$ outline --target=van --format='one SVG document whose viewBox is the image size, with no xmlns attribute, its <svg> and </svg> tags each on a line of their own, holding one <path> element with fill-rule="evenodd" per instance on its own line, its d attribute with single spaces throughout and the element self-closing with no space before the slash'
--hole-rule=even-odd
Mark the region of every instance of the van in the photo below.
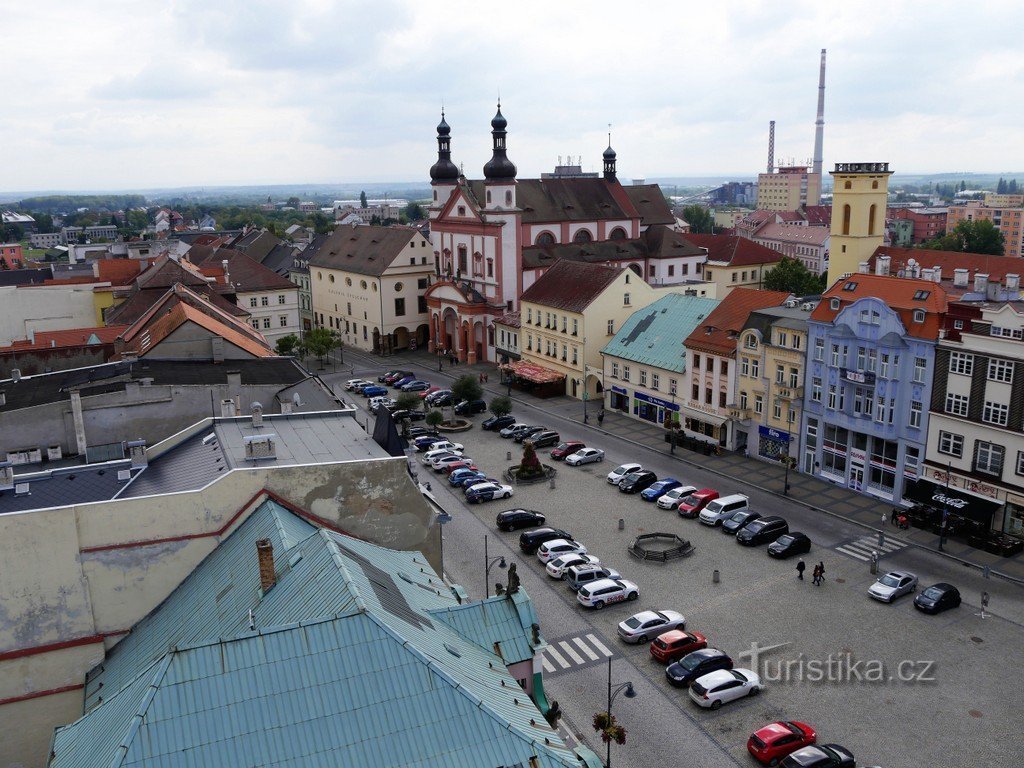
<svg viewBox="0 0 1024 768">
<path fill-rule="evenodd" d="M 735 513 L 749 508 L 749 498 L 741 494 L 734 494 L 709 501 L 699 515 L 700 522 L 706 525 L 713 526 L 721 525 L 726 520 L 732 517 Z"/>
<path fill-rule="evenodd" d="M 588 563 L 570 566 L 565 573 L 564 580 L 572 591 L 577 592 L 584 586 L 600 579 L 613 578 L 620 578 L 620 574 L 615 570 L 600 565 Z"/>
<path fill-rule="evenodd" d="M 707 504 L 714 500 L 719 498 L 719 493 L 715 490 L 709 488 L 705 488 L 693 492 L 689 495 L 681 499 L 677 509 L 680 516 L 689 518 L 693 518 L 697 517 Z"/>
</svg>

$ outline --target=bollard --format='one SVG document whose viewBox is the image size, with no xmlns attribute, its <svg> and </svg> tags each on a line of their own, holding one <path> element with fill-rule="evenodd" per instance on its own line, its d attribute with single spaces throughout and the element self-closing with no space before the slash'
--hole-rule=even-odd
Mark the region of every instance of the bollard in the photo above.
<svg viewBox="0 0 1024 768">
<path fill-rule="evenodd" d="M 512 459 L 512 455 L 511 451 L 507 451 L 506 454 L 506 460 L 510 460 Z"/>
<path fill-rule="evenodd" d="M 872 551 L 870 559 L 870 574 L 877 574 L 878 568 L 878 555 L 877 551 Z"/>
<path fill-rule="evenodd" d="M 618 522 L 618 530 L 623 531 L 625 527 L 625 522 L 623 518 L 620 518 Z"/>
<path fill-rule="evenodd" d="M 982 572 L 983 578 L 989 579 L 990 577 L 990 566 L 986 565 L 982 567 Z"/>
<path fill-rule="evenodd" d="M 554 490 L 556 486 L 555 481 L 555 476 L 551 476 L 550 481 L 550 489 Z"/>
<path fill-rule="evenodd" d="M 712 577 L 713 583 L 717 584 L 720 583 L 720 573 L 719 569 L 714 569 Z"/>
</svg>

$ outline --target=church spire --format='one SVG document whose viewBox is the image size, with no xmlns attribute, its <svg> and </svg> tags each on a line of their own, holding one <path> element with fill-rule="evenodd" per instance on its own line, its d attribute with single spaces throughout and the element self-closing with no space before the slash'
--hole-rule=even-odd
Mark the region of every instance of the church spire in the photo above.
<svg viewBox="0 0 1024 768">
<path fill-rule="evenodd" d="M 430 175 L 432 182 L 450 183 L 456 181 L 459 176 L 459 170 L 451 160 L 450 139 L 450 128 L 445 119 L 445 114 L 442 107 L 441 120 L 437 127 L 438 159 L 430 169 Z"/>
<path fill-rule="evenodd" d="M 491 120 L 493 142 L 492 157 L 483 168 L 485 179 L 490 180 L 513 180 L 517 172 L 516 166 L 507 158 L 506 149 L 507 121 L 501 112 L 499 99 L 495 117 Z"/>
<path fill-rule="evenodd" d="M 610 126 L 609 124 L 608 141 L 608 146 L 603 153 L 603 160 L 604 178 L 608 181 L 616 181 L 616 153 L 611 145 L 610 132 Z"/>
</svg>

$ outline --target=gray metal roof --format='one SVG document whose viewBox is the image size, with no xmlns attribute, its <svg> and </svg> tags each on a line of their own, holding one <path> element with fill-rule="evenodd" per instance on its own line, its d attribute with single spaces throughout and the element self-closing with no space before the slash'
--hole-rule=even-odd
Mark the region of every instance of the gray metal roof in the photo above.
<svg viewBox="0 0 1024 768">
<path fill-rule="evenodd" d="M 130 461 L 124 460 L 90 465 L 74 466 L 15 475 L 16 489 L 0 491 L 0 514 L 50 508 L 112 499 L 128 483 L 128 479 L 119 479 L 119 473 L 128 472 L 132 478 L 141 470 L 132 470 Z M 17 493 L 17 486 L 27 485 L 28 493 Z"/>
</svg>

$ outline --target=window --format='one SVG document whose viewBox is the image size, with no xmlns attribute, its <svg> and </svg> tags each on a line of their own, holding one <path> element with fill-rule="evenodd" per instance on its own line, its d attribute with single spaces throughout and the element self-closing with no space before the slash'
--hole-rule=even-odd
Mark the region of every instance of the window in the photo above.
<svg viewBox="0 0 1024 768">
<path fill-rule="evenodd" d="M 630 381 L 630 366 L 624 365 L 623 367 L 622 380 L 627 382 Z"/>
<path fill-rule="evenodd" d="M 641 369 L 639 373 L 639 382 L 640 386 L 647 386 L 648 377 L 646 369 Z"/>
<path fill-rule="evenodd" d="M 789 407 L 788 410 L 787 419 L 789 424 L 793 424 L 796 420 L 797 412 L 793 407 Z"/>
<path fill-rule="evenodd" d="M 260 302 L 262 306 L 269 306 L 269 296 L 264 295 L 264 296 L 259 297 L 261 298 L 261 302 Z"/>
<path fill-rule="evenodd" d="M 782 408 L 780 400 L 775 400 L 773 408 L 773 417 L 777 420 L 781 419 L 782 413 Z"/>
<path fill-rule="evenodd" d="M 748 349 L 757 349 L 758 345 L 757 339 L 755 335 L 751 333 L 746 335 L 745 340 L 744 346 Z"/>
<path fill-rule="evenodd" d="M 862 347 L 857 347 L 857 370 L 861 371 L 865 370 L 865 349 Z"/>
<path fill-rule="evenodd" d="M 672 396 L 677 395 L 677 380 L 674 378 L 669 378 L 669 391 Z"/>
<path fill-rule="evenodd" d="M 428 282 L 427 278 L 420 278 L 417 282 L 417 289 L 426 289 L 428 286 Z"/>
<path fill-rule="evenodd" d="M 877 207 L 876 204 L 872 204 L 869 208 L 868 229 L 868 236 L 874 236 L 876 227 L 876 211 Z"/>
<path fill-rule="evenodd" d="M 651 389 L 655 390 L 659 390 L 660 386 L 660 375 L 656 373 L 652 373 L 651 382 Z"/>
<path fill-rule="evenodd" d="M 532 315 L 532 308 L 528 308 L 527 311 L 527 323 L 532 323 L 533 320 Z"/>
<path fill-rule="evenodd" d="M 588 243 L 592 241 L 592 235 L 588 230 L 584 229 L 580 229 L 574 234 L 573 241 L 576 243 Z"/>
<path fill-rule="evenodd" d="M 1001 476 L 1005 450 L 1003 446 L 981 441 L 976 441 L 975 446 L 975 471 L 998 476 Z"/>
<path fill-rule="evenodd" d="M 712 405 L 713 401 L 713 393 L 711 387 L 706 387 L 705 392 L 705 403 L 708 405 Z"/>
<path fill-rule="evenodd" d="M 562 317 L 561 330 L 564 333 L 568 332 L 567 331 L 567 317 L 563 315 Z"/>
<path fill-rule="evenodd" d="M 607 320 L 607 335 L 614 335 L 615 331 L 614 330 L 614 320 Z"/>
<path fill-rule="evenodd" d="M 882 378 L 889 378 L 889 365 L 890 357 L 888 353 L 881 353 L 881 366 L 879 370 L 879 376 Z"/>
<path fill-rule="evenodd" d="M 843 206 L 842 235 L 850 235 L 851 211 L 851 206 L 847 204 Z M 846 185 L 850 185 L 848 181 Z"/>
<path fill-rule="evenodd" d="M 778 335 L 778 346 L 786 346 L 788 342 L 788 334 L 784 332 L 780 332 Z"/>
<path fill-rule="evenodd" d="M 811 398 L 813 402 L 821 403 L 822 393 L 822 379 L 819 377 L 812 377 L 812 387 Z"/>
<path fill-rule="evenodd" d="M 718 404 L 720 408 L 725 408 L 727 405 L 727 393 L 723 390 L 719 392 L 719 402 Z"/>
<path fill-rule="evenodd" d="M 990 359 L 988 366 L 988 380 L 1006 383 L 1012 383 L 1013 377 L 1014 365 L 1012 361 L 996 359 Z"/>
<path fill-rule="evenodd" d="M 831 349 L 831 366 L 836 367 L 839 365 L 839 351 L 840 349 L 838 344 L 832 344 Z"/>
<path fill-rule="evenodd" d="M 405 315 L 405 298 L 395 298 L 394 303 L 394 311 L 396 316 L 400 317 Z"/>
<path fill-rule="evenodd" d="M 465 274 L 468 270 L 468 248 L 464 245 L 460 245 L 457 250 L 458 262 L 458 270 L 461 274 Z"/>
<path fill-rule="evenodd" d="M 693 354 L 692 358 L 694 370 L 699 370 L 700 368 L 701 359 L 699 354 Z"/>
<path fill-rule="evenodd" d="M 695 383 L 692 386 L 692 399 L 695 401 L 699 401 L 699 385 Z"/>
<path fill-rule="evenodd" d="M 554 244 L 555 240 L 554 235 L 549 232 L 543 232 L 538 235 L 536 239 L 535 244 L 541 246 L 548 246 Z"/>
<path fill-rule="evenodd" d="M 265 329 L 270 329 L 271 327 L 271 319 L 268 317 L 264 318 L 262 322 L 264 330 Z"/>
<path fill-rule="evenodd" d="M 624 306 L 629 306 L 631 302 L 630 301 L 630 293 L 624 293 L 624 295 L 623 302 Z"/>
<path fill-rule="evenodd" d="M 924 310 L 917 309 L 919 310 L 914 310 L 913 317 L 913 322 L 918 323 L 925 323 L 926 314 Z"/>
<path fill-rule="evenodd" d="M 1017 457 L 1016 474 L 1019 475 L 1024 475 L 1024 451 L 1018 451 Z"/>
<path fill-rule="evenodd" d="M 281 294 L 279 295 L 278 296 L 278 305 L 282 305 L 286 303 L 286 299 L 285 295 Z"/>
<path fill-rule="evenodd" d="M 973 354 L 958 352 L 953 352 L 950 357 L 949 364 L 949 372 L 967 376 L 971 376 L 973 372 Z"/>
<path fill-rule="evenodd" d="M 987 423 L 990 423 L 999 426 L 1006 426 L 1008 422 L 1008 405 L 998 403 L 991 401 L 986 401 L 984 405 L 982 420 Z"/>
<path fill-rule="evenodd" d="M 792 347 L 794 349 L 801 349 L 801 337 L 794 333 Z"/>
<path fill-rule="evenodd" d="M 816 338 L 815 341 L 814 359 L 817 361 L 823 361 L 824 357 L 824 339 L 820 338 Z"/>
<path fill-rule="evenodd" d="M 751 360 L 751 375 L 754 379 L 759 377 L 759 361 L 756 357 Z M 709 360 L 710 363 L 710 357 Z"/>
<path fill-rule="evenodd" d="M 799 385 L 799 370 L 794 367 L 790 367 L 789 384 L 789 388 L 797 388 Z"/>
<path fill-rule="evenodd" d="M 253 308 L 257 307 L 257 298 L 255 297 L 251 297 L 250 300 L 250 307 L 254 307 Z"/>
<path fill-rule="evenodd" d="M 578 319 L 573 318 L 572 323 L 572 335 L 577 337 L 578 333 Z"/>
<path fill-rule="evenodd" d="M 920 456 L 919 448 L 907 446 L 905 450 L 904 473 L 915 478 L 918 477 L 918 472 Z"/>
<path fill-rule="evenodd" d="M 611 378 L 619 378 L 619 364 L 613 362 L 611 365 Z"/>
<path fill-rule="evenodd" d="M 879 312 L 867 309 L 865 309 L 860 312 L 860 324 L 867 324 L 878 325 L 880 322 L 880 317 Z"/>
<path fill-rule="evenodd" d="M 743 357 L 741 359 L 741 375 L 745 376 L 749 376 L 749 358 Z"/>
<path fill-rule="evenodd" d="M 840 310 L 841 302 L 839 298 L 831 298 L 830 301 L 830 306 L 831 310 L 836 311 Z M 843 247 L 845 250 L 845 245 Z"/>
<path fill-rule="evenodd" d="M 833 410 L 837 407 L 837 387 L 834 385 L 829 385 L 828 390 L 828 398 L 827 407 Z"/>
<path fill-rule="evenodd" d="M 744 410 L 748 408 L 748 396 L 745 391 L 740 393 L 740 408 Z"/>
<path fill-rule="evenodd" d="M 946 398 L 945 411 L 950 414 L 961 416 L 967 416 L 969 400 L 969 396 L 952 393 L 948 393 Z"/>
<path fill-rule="evenodd" d="M 578 364 L 578 350 L 574 345 L 572 353 L 572 364 L 574 365 Z"/>
<path fill-rule="evenodd" d="M 258 329 L 259 327 L 259 320 L 257 319 L 251 319 L 250 323 L 254 329 Z"/>
<path fill-rule="evenodd" d="M 288 318 L 286 315 L 283 315 L 279 316 L 279 323 L 280 327 L 287 327 L 288 323 Z"/>
<path fill-rule="evenodd" d="M 925 376 L 927 364 L 926 358 L 919 357 L 915 357 L 914 368 L 914 383 L 923 383 L 925 380 Z"/>
<path fill-rule="evenodd" d="M 775 383 L 779 385 L 784 384 L 785 378 L 785 366 L 778 363 L 776 371 Z"/>
<path fill-rule="evenodd" d="M 912 401 L 910 407 L 909 421 L 908 423 L 911 428 L 920 429 L 921 427 L 923 404 L 919 401 Z"/>
<path fill-rule="evenodd" d="M 759 415 L 763 414 L 764 403 L 763 400 L 763 396 L 757 393 L 754 398 L 754 412 Z"/>
<path fill-rule="evenodd" d="M 563 344 L 562 347 L 562 355 L 561 357 L 562 361 L 566 361 L 568 356 L 568 349 L 567 345 Z M 574 358 L 574 364 L 576 361 Z M 557 348 L 557 343 L 556 346 Z"/>
</svg>

